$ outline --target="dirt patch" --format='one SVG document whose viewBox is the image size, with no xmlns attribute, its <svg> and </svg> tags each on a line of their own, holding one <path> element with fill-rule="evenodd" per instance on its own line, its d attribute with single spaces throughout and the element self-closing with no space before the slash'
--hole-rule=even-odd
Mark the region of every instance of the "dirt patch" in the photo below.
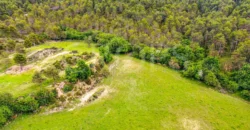
<svg viewBox="0 0 250 130">
<path fill-rule="evenodd" d="M 186 130 L 199 130 L 200 129 L 200 125 L 199 121 L 191 119 L 185 118 L 182 120 L 183 128 Z"/>
<path fill-rule="evenodd" d="M 14 65 L 16 66 L 13 66 L 6 70 L 8 71 L 4 72 L 7 74 L 20 74 L 30 70 L 35 67 L 32 65 L 27 65 L 22 67 L 22 70 L 20 66 Z"/>
<path fill-rule="evenodd" d="M 57 92 L 57 96 L 60 97 L 65 94 L 63 92 L 62 90 L 65 84 L 66 83 L 62 82 L 55 85 L 55 87 Z"/>
<path fill-rule="evenodd" d="M 87 104 L 94 101 L 95 100 L 100 99 L 106 96 L 106 94 L 107 96 L 109 92 L 111 92 L 108 86 L 100 86 L 98 87 L 97 87 L 86 93 L 80 98 L 80 103 L 79 103 L 75 106 L 73 108 L 69 109 L 69 111 L 73 111 L 75 108 L 86 105 Z M 95 98 L 94 100 L 92 99 Z"/>
<path fill-rule="evenodd" d="M 49 48 L 35 52 L 36 53 L 31 53 L 28 57 L 28 61 L 31 62 L 33 62 L 47 57 L 51 55 L 55 55 L 54 54 L 59 52 L 63 50 L 62 48 L 58 48 L 52 47 L 53 48 Z"/>
</svg>

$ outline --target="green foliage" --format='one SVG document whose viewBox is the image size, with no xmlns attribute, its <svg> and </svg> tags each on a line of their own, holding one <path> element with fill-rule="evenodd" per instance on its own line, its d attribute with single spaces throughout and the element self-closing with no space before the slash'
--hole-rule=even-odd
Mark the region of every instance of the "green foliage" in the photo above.
<svg viewBox="0 0 250 130">
<path fill-rule="evenodd" d="M 250 91 L 248 90 L 244 90 L 240 92 L 240 95 L 245 99 L 250 101 Z"/>
<path fill-rule="evenodd" d="M 220 84 L 216 76 L 213 72 L 209 71 L 208 71 L 204 78 L 205 83 L 208 85 L 210 85 L 214 87 L 218 87 L 219 89 L 220 85 Z"/>
<path fill-rule="evenodd" d="M 66 31 L 64 32 L 66 36 L 66 39 L 75 40 L 82 40 L 86 39 L 94 33 L 91 31 L 84 32 L 80 32 L 74 29 L 66 29 Z"/>
<path fill-rule="evenodd" d="M 230 91 L 231 92 L 236 92 L 237 91 L 239 86 L 238 85 L 237 83 L 229 79 L 229 77 L 223 73 L 219 73 L 218 75 L 218 79 L 222 87 Z"/>
<path fill-rule="evenodd" d="M 6 106 L 12 110 L 14 110 L 14 100 L 15 100 L 12 94 L 8 93 L 1 93 L 0 96 L 0 106 Z"/>
<path fill-rule="evenodd" d="M 42 34 L 40 35 L 33 33 L 30 34 L 25 38 L 24 45 L 26 48 L 33 46 L 34 46 L 44 43 L 44 39 L 45 40 L 47 36 Z"/>
<path fill-rule="evenodd" d="M 71 84 L 66 84 L 63 88 L 63 92 L 67 93 L 68 92 L 72 90 L 73 90 L 74 86 Z"/>
<path fill-rule="evenodd" d="M 169 62 L 171 58 L 171 56 L 168 51 L 169 50 L 165 49 L 161 51 L 158 59 L 159 59 L 159 63 L 166 65 L 168 65 Z"/>
<path fill-rule="evenodd" d="M 100 52 L 100 54 L 103 58 L 104 62 L 107 63 L 111 62 L 113 59 L 112 55 L 108 46 L 104 46 L 99 48 Z"/>
<path fill-rule="evenodd" d="M 39 105 L 40 106 L 44 106 L 52 103 L 55 102 L 56 95 L 51 91 L 46 89 L 41 89 L 43 90 L 39 90 L 35 95 L 35 101 L 36 99 Z"/>
<path fill-rule="evenodd" d="M 202 65 L 203 70 L 207 71 L 205 70 L 211 71 L 215 73 L 218 73 L 220 69 L 220 64 L 218 58 L 212 57 L 209 57 L 205 58 L 202 64 Z"/>
<path fill-rule="evenodd" d="M 121 53 L 126 53 L 130 51 L 131 50 L 131 46 L 129 42 L 122 38 L 118 37 L 114 37 L 108 44 L 109 48 L 112 53 L 120 54 Z"/>
<path fill-rule="evenodd" d="M 240 70 L 233 73 L 232 77 L 234 81 L 238 83 L 241 88 L 244 89 L 250 90 L 250 65 L 248 64 L 247 64 L 243 66 Z"/>
<path fill-rule="evenodd" d="M 26 113 L 33 112 L 38 109 L 39 104 L 38 103 L 33 97 L 29 96 L 23 96 L 25 97 L 20 97 L 16 100 L 15 105 L 15 110 L 20 113 Z"/>
<path fill-rule="evenodd" d="M 183 72 L 183 74 L 182 72 L 183 76 L 196 79 L 199 80 L 201 80 L 203 77 L 203 73 L 201 65 L 198 63 L 189 63 L 186 68 Z"/>
<path fill-rule="evenodd" d="M 55 80 L 59 78 L 59 70 L 53 66 L 51 67 L 49 67 L 43 70 L 42 71 L 43 74 L 48 78 L 53 78 L 51 79 Z"/>
<path fill-rule="evenodd" d="M 0 106 L 0 127 L 4 125 L 10 118 L 13 114 L 13 112 L 6 106 Z"/>
<path fill-rule="evenodd" d="M 177 59 L 179 64 L 183 67 L 185 61 L 189 61 L 190 59 L 190 61 L 194 60 L 195 57 L 193 52 L 191 48 L 188 46 L 176 46 L 176 47 L 169 49 L 169 53 Z"/>
<path fill-rule="evenodd" d="M 16 54 L 13 59 L 14 59 L 14 60 L 16 64 L 20 64 L 20 66 L 21 66 L 25 65 L 27 61 L 26 57 L 22 54 Z"/>
<path fill-rule="evenodd" d="M 83 60 L 79 60 L 77 63 L 77 67 L 73 68 L 70 67 L 66 68 L 65 72 L 66 74 L 66 78 L 69 82 L 74 83 L 76 83 L 78 79 L 79 80 L 84 80 L 89 79 L 87 78 L 91 75 L 91 71 L 89 67 Z"/>
<path fill-rule="evenodd" d="M 37 83 L 41 83 L 45 80 L 42 76 L 40 72 L 35 72 L 32 78 L 32 82 Z"/>
<path fill-rule="evenodd" d="M 155 49 L 153 48 L 148 47 L 144 47 L 140 52 L 139 54 L 139 58 L 142 59 L 147 60 L 145 61 L 155 62 L 155 54 L 154 56 L 155 52 Z"/>
</svg>

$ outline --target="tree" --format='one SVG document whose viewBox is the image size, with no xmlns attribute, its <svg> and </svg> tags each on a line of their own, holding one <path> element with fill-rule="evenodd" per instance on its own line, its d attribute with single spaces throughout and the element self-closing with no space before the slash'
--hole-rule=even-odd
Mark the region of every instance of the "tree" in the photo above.
<svg viewBox="0 0 250 130">
<path fill-rule="evenodd" d="M 27 62 L 25 55 L 21 54 L 16 54 L 14 57 L 14 59 L 15 63 L 20 65 L 20 69 L 22 72 L 22 66 L 26 64 Z"/>
</svg>

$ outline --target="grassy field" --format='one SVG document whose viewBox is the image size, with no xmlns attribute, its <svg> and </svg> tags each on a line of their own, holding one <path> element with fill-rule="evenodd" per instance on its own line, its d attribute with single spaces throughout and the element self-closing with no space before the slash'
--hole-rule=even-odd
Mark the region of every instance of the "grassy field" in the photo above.
<svg viewBox="0 0 250 130">
<path fill-rule="evenodd" d="M 47 87 L 50 83 L 46 83 L 41 85 L 36 85 L 32 83 L 32 77 L 34 73 L 37 70 L 33 69 L 31 70 L 20 74 L 12 75 L 8 74 L 4 74 L 4 71 L 0 69 L 3 73 L 0 73 L 0 92 L 8 92 L 14 94 L 14 96 L 17 96 L 30 93 L 40 89 L 42 87 Z M 53 47 L 64 48 L 64 51 L 69 51 L 76 50 L 80 53 L 85 52 L 98 52 L 98 49 L 93 46 L 95 45 L 91 44 L 90 46 L 84 42 L 76 41 L 67 41 L 65 42 L 49 42 L 45 44 L 33 47 L 26 50 L 27 54 L 28 55 L 39 50 L 44 50 L 42 49 Z M 59 56 L 51 59 L 48 58 L 40 61 L 37 61 L 37 63 L 34 63 L 34 66 L 44 67 L 45 66 L 53 63 L 54 61 L 63 56 Z M 4 64 L 0 64 L 0 68 L 4 68 L 6 65 Z M 11 56 L 9 57 L 14 57 L 12 56 Z M 46 61 L 46 62 L 43 61 L 47 60 Z"/>
<path fill-rule="evenodd" d="M 149 63 L 126 56 L 118 56 L 112 65 L 115 65 L 110 76 L 101 83 L 103 85 L 107 85 L 112 92 L 107 96 L 88 105 L 70 112 L 69 111 L 65 111 L 48 115 L 41 114 L 27 115 L 18 117 L 17 119 L 2 129 L 7 130 L 37 130 L 41 129 L 46 130 L 74 130 L 87 129 L 91 130 L 96 129 L 127 129 L 181 129 L 179 130 L 186 129 L 222 129 L 226 130 L 233 129 L 245 130 L 250 129 L 250 104 L 240 99 L 228 95 L 222 94 L 212 89 L 201 83 L 184 78 L 177 72 L 161 66 Z"/>
</svg>

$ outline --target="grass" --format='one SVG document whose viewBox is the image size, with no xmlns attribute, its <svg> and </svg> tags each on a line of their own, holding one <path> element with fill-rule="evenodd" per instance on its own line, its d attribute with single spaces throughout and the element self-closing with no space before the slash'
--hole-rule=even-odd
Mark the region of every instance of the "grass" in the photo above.
<svg viewBox="0 0 250 130">
<path fill-rule="evenodd" d="M 39 85 L 32 83 L 32 77 L 35 71 L 34 69 L 30 70 L 30 71 L 15 75 L 4 74 L 5 70 L 13 64 L 12 62 L 14 61 L 10 60 L 11 63 L 7 63 L 6 62 L 7 59 L 0 59 L 0 63 L 6 63 L 7 64 L 0 64 L 0 93 L 8 92 L 13 94 L 14 96 L 18 96 L 30 93 L 40 89 L 41 87 L 45 87 L 49 85 L 50 82 Z M 66 41 L 62 42 L 49 42 L 38 46 L 32 47 L 26 50 L 28 54 L 38 50 L 41 50 L 45 48 L 56 47 L 60 48 L 64 48 L 65 51 L 69 51 L 76 50 L 80 53 L 87 51 L 88 52 L 98 52 L 98 49 L 94 47 L 94 44 L 89 45 L 82 41 Z M 63 56 L 57 56 L 59 57 L 52 58 L 45 62 L 42 62 L 46 59 L 37 62 L 35 65 L 42 67 L 50 65 L 58 59 L 62 57 Z"/>
<path fill-rule="evenodd" d="M 34 130 L 43 129 L 56 130 L 93 129 L 165 129 L 228 129 L 240 129 L 245 130 L 250 128 L 249 119 L 250 121 L 250 104 L 238 98 L 233 97 L 229 95 L 222 94 L 212 89 L 201 83 L 184 78 L 177 72 L 161 66 L 149 63 L 126 56 L 116 56 L 117 65 L 108 78 L 104 80 L 102 84 L 107 86 L 114 91 L 107 96 L 88 105 L 70 112 L 66 111 L 61 112 L 48 115 L 38 114 L 21 116 L 2 129 L 9 130 Z"/>
<path fill-rule="evenodd" d="M 33 47 L 27 50 L 28 53 L 35 51 L 44 49 L 45 48 L 55 47 L 60 48 L 64 48 L 65 51 L 71 51 L 76 50 L 81 53 L 86 51 L 87 52 L 98 52 L 98 50 L 95 46 L 94 44 L 90 44 L 90 45 L 87 44 L 83 41 L 64 41 L 60 42 L 48 42 L 48 43 Z"/>
</svg>

